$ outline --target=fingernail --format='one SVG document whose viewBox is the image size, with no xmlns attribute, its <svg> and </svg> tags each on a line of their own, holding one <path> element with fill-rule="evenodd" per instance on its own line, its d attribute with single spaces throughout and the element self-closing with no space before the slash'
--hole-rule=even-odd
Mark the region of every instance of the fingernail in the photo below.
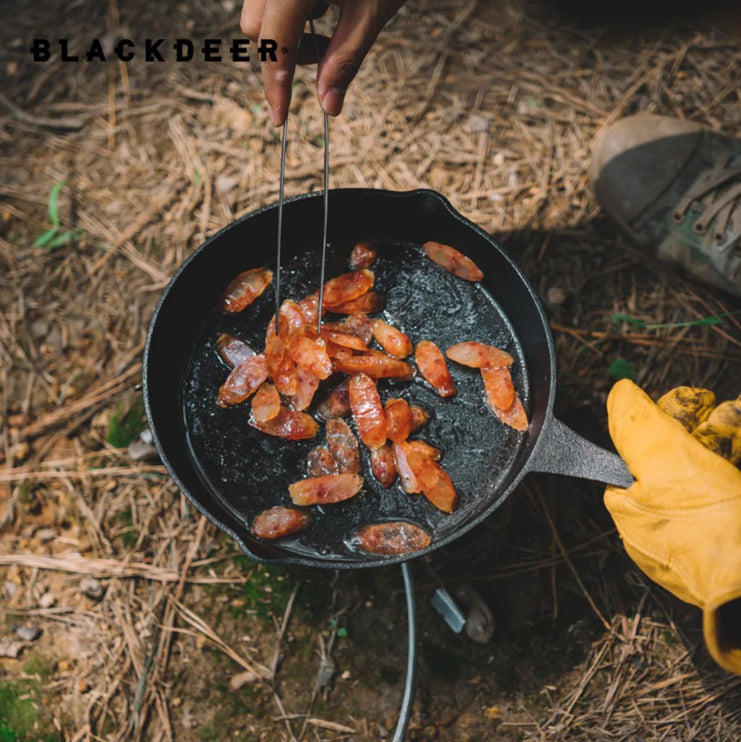
<svg viewBox="0 0 741 742">
<path fill-rule="evenodd" d="M 269 119 L 272 125 L 277 127 L 281 125 L 281 119 L 278 111 L 273 106 L 269 105 L 268 110 Z"/>
<path fill-rule="evenodd" d="M 346 90 L 341 89 L 332 87 L 334 88 L 329 88 L 322 99 L 322 108 L 328 115 L 337 116 L 341 111 Z"/>
</svg>

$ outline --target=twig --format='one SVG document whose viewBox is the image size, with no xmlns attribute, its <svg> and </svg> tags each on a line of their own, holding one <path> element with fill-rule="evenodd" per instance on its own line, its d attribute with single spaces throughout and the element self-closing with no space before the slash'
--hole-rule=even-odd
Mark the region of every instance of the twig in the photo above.
<svg viewBox="0 0 741 742">
<path fill-rule="evenodd" d="M 456 577 L 455 582 L 486 582 L 509 578 L 519 575 L 555 566 L 565 561 L 562 556 L 553 556 L 545 559 L 536 559 L 524 561 L 519 563 L 505 566 L 497 570 L 493 570 L 484 575 L 478 576 L 474 574 L 462 574 Z M 617 530 L 613 528 L 589 539 L 569 549 L 571 554 L 584 551 L 597 542 L 614 535 Z M 592 556 L 591 551 L 584 556 Z"/>
<path fill-rule="evenodd" d="M 53 118 L 38 116 L 25 112 L 13 103 L 2 93 L 0 93 L 0 104 L 10 111 L 13 116 L 19 121 L 43 128 L 62 130 L 77 130 L 81 128 L 85 125 L 86 119 L 78 117 L 63 117 Z"/>
<path fill-rule="evenodd" d="M 157 216 L 158 212 L 167 207 L 178 194 L 178 189 L 174 188 L 176 181 L 176 177 L 171 177 L 163 185 L 163 193 L 152 200 L 149 205 L 112 243 L 109 249 L 88 269 L 88 275 L 92 277 L 127 243 L 131 241 L 149 222 Z M 129 259 L 137 259 L 134 255 L 130 254 Z M 156 280 L 158 276 L 152 276 Z"/>
<path fill-rule="evenodd" d="M 192 584 L 244 584 L 245 578 L 184 577 L 176 571 L 144 563 L 122 562 L 112 559 L 72 556 L 50 556 L 26 553 L 16 553 L 14 554 L 0 554 L 0 567 L 15 565 L 21 567 L 41 569 L 89 575 L 99 578 L 140 578 L 164 583 L 184 580 Z"/>
<path fill-rule="evenodd" d="M 91 406 L 116 394 L 126 388 L 130 379 L 141 373 L 141 364 L 137 363 L 114 378 L 101 384 L 85 396 L 45 415 L 38 420 L 23 428 L 20 432 L 21 439 L 26 439 L 34 437 L 45 431 L 49 428 L 77 414 Z"/>
<path fill-rule="evenodd" d="M 565 326 L 552 322 L 550 326 L 552 330 L 568 334 L 580 339 L 586 336 L 601 340 L 623 341 L 636 345 L 648 347 L 661 347 L 676 342 L 677 338 L 659 338 L 636 334 L 625 334 L 578 328 Z M 737 354 L 709 349 L 710 348 L 696 347 L 676 347 L 674 350 L 677 355 L 693 356 L 733 360 Z M 689 344 L 695 342 L 692 338 L 680 338 L 684 342 Z"/>
<path fill-rule="evenodd" d="M 40 471 L 10 469 L 5 472 L 0 472 L 0 482 L 24 481 L 31 480 L 70 479 L 78 479 L 103 476 L 108 477 L 131 476 L 137 477 L 149 474 L 166 475 L 167 471 L 164 466 L 158 465 L 127 466 L 91 468 L 83 472 L 74 470 Z"/>
<path fill-rule="evenodd" d="M 596 615 L 608 632 L 611 628 L 609 623 L 605 618 L 596 605 L 573 564 L 565 548 L 548 509 L 543 496 L 539 490 L 536 490 L 539 503 L 548 521 L 553 537 L 555 543 L 586 599 Z"/>
<path fill-rule="evenodd" d="M 229 645 L 199 616 L 173 597 L 169 595 L 168 599 L 178 614 L 189 624 L 231 659 L 243 668 L 251 673 L 257 678 L 264 681 L 270 682 L 272 675 L 269 668 L 249 660 L 237 652 Z M 171 632 L 179 632 L 178 628 L 172 628 Z"/>
<path fill-rule="evenodd" d="M 281 644 L 288 626 L 293 607 L 300 584 L 298 581 L 291 594 L 287 603 L 281 623 L 276 641 L 276 645 L 272 661 L 271 660 L 270 668 L 273 678 L 275 678 L 280 660 L 280 650 Z"/>
<path fill-rule="evenodd" d="M 200 546 L 207 522 L 205 516 L 200 516 L 195 535 L 190 544 L 183 563 L 176 588 L 173 595 L 168 595 L 164 610 L 162 622 L 162 629 L 157 647 L 153 657 L 153 664 L 154 668 L 150 682 L 150 687 L 154 688 L 159 675 L 166 676 L 168 666 L 175 619 L 175 606 L 181 600 L 185 587 L 187 574 Z M 149 706 L 155 701 L 154 695 L 150 692 L 145 702 L 144 715 Z"/>
<path fill-rule="evenodd" d="M 347 734 L 357 734 L 357 730 L 351 727 L 315 717 L 298 714 L 290 714 L 285 716 L 276 717 L 277 720 L 286 720 L 284 719 L 296 720 L 303 719 L 307 724 L 331 731 Z"/>
</svg>

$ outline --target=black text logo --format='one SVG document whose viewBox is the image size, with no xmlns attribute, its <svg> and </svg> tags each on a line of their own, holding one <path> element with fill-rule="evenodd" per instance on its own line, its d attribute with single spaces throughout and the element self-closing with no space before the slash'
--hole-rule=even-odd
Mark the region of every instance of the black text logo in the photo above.
<svg viewBox="0 0 741 742">
<path fill-rule="evenodd" d="M 186 62 L 201 58 L 204 62 L 221 62 L 226 57 L 235 62 L 250 62 L 249 50 L 250 40 L 245 38 L 234 39 L 227 43 L 220 39 L 208 38 L 198 42 L 188 39 L 176 39 L 172 44 L 163 38 L 135 41 L 125 38 L 117 40 L 111 49 L 105 50 L 99 38 L 93 38 L 82 53 L 70 54 L 68 39 L 58 39 L 54 41 L 44 38 L 34 38 L 30 50 L 34 62 L 45 62 L 57 56 L 64 62 L 104 62 L 114 58 L 126 63 L 138 58 L 148 62 L 163 62 L 168 58 L 178 62 Z M 278 43 L 271 39 L 261 39 L 257 45 L 257 56 L 261 62 L 277 61 Z"/>
</svg>

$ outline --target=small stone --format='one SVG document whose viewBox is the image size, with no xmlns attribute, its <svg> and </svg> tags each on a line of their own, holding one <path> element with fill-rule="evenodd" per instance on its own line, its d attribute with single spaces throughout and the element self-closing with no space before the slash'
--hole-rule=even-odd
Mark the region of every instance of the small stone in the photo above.
<svg viewBox="0 0 741 742">
<path fill-rule="evenodd" d="M 146 443 L 140 439 L 131 442 L 127 449 L 127 453 L 130 459 L 134 461 L 139 461 L 144 459 L 156 457 L 157 455 L 157 449 L 150 443 Z"/>
<path fill-rule="evenodd" d="M 57 534 L 56 530 L 49 528 L 43 528 L 36 531 L 34 535 L 38 539 L 43 543 L 50 541 L 56 538 Z"/>
<path fill-rule="evenodd" d="M 17 658 L 24 648 L 24 643 L 21 641 L 16 641 L 6 638 L 4 639 L 0 639 L 0 657 L 10 658 L 14 659 Z"/>
<path fill-rule="evenodd" d="M 562 287 L 552 287 L 547 290 L 547 302 L 552 306 L 560 306 L 566 301 L 568 294 Z"/>
<path fill-rule="evenodd" d="M 477 591 L 470 584 L 462 583 L 455 588 L 455 597 L 462 601 L 468 608 L 465 626 L 465 632 L 468 637 L 481 644 L 487 643 L 492 637 L 497 626 L 491 611 Z"/>
<path fill-rule="evenodd" d="M 328 656 L 326 656 L 321 659 L 319 668 L 316 679 L 316 686 L 317 691 L 321 691 L 329 686 L 336 671 L 336 665 L 333 659 Z"/>
<path fill-rule="evenodd" d="M 100 581 L 94 578 L 89 577 L 85 577 L 80 582 L 79 586 L 82 593 L 87 597 L 93 600 L 97 601 L 101 600 L 104 594 L 104 588 Z"/>
<path fill-rule="evenodd" d="M 230 687 L 232 691 L 236 691 L 244 686 L 255 682 L 259 680 L 258 676 L 250 671 L 244 671 L 231 677 L 230 682 Z"/>
<path fill-rule="evenodd" d="M 32 642 L 39 638 L 42 632 L 41 628 L 37 626 L 19 626 L 15 628 L 15 632 L 22 640 Z"/>
<path fill-rule="evenodd" d="M 488 131 L 491 124 L 491 118 L 489 117 L 478 114 L 472 114 L 469 118 L 469 125 L 472 131 L 479 133 Z"/>
<path fill-rule="evenodd" d="M 53 607 L 55 605 L 56 601 L 55 597 L 49 592 L 45 592 L 39 599 L 38 603 L 39 607 L 44 609 Z"/>
<path fill-rule="evenodd" d="M 36 339 L 40 339 L 45 337 L 49 330 L 49 323 L 43 319 L 39 319 L 31 323 L 30 328 L 31 335 Z"/>
<path fill-rule="evenodd" d="M 182 698 L 178 697 L 174 697 L 176 698 L 173 698 L 171 703 L 173 707 L 178 707 L 183 704 L 182 703 Z"/>
<path fill-rule="evenodd" d="M 62 660 L 57 663 L 57 670 L 60 672 L 65 672 L 69 671 L 70 667 L 71 667 L 70 662 L 65 660 Z"/>
<path fill-rule="evenodd" d="M 43 352 L 45 345 L 48 352 L 52 354 L 61 352 L 64 346 L 62 333 L 60 328 L 54 325 L 46 336 L 45 342 L 40 350 Z"/>
</svg>

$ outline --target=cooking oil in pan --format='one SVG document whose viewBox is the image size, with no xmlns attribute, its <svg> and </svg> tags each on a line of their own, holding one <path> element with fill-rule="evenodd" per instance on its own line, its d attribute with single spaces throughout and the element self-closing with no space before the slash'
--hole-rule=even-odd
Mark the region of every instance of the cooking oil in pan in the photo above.
<svg viewBox="0 0 741 742">
<path fill-rule="evenodd" d="M 385 490 L 371 474 L 368 456 L 361 443 L 364 485 L 359 494 L 345 502 L 314 509 L 314 525 L 292 539 L 281 542 L 281 548 L 299 555 L 315 555 L 339 561 L 368 560 L 368 555 L 356 553 L 347 541 L 359 527 L 384 520 L 407 520 L 427 530 L 434 542 L 445 539 L 476 517 L 501 488 L 514 464 L 524 435 L 503 425 L 486 407 L 480 372 L 448 362 L 458 394 L 443 400 L 417 373 L 411 382 L 378 381 L 381 400 L 399 396 L 430 411 L 430 423 L 413 435 L 444 451 L 441 463 L 452 479 L 459 496 L 459 507 L 452 515 L 440 512 L 422 496 L 405 494 L 398 482 Z M 249 425 L 250 402 L 224 409 L 216 405 L 217 392 L 230 371 L 215 351 L 215 341 L 224 332 L 248 342 L 258 352 L 263 351 L 266 326 L 274 313 L 273 295 L 268 290 L 255 303 L 236 315 L 216 309 L 209 315 L 185 372 L 182 395 L 191 456 L 205 484 L 248 529 L 259 513 L 276 505 L 291 506 L 287 485 L 306 476 L 306 454 L 325 440 L 323 423 L 315 440 L 287 441 L 263 434 Z M 385 308 L 378 315 L 407 334 L 413 341 L 432 340 L 443 350 L 463 340 L 475 340 L 499 347 L 516 357 L 512 370 L 515 386 L 527 408 L 528 386 L 522 351 L 509 321 L 484 286 L 458 279 L 427 259 L 419 245 L 388 240 L 376 241 L 360 234 L 357 238 L 371 241 L 380 254 L 374 266 L 375 289 L 385 297 Z M 300 299 L 318 289 L 319 249 L 312 249 L 285 260 L 281 276 L 281 298 Z M 353 243 L 329 244 L 327 258 L 327 279 L 345 272 Z M 308 412 L 340 381 L 332 376 L 321 385 Z"/>
</svg>

